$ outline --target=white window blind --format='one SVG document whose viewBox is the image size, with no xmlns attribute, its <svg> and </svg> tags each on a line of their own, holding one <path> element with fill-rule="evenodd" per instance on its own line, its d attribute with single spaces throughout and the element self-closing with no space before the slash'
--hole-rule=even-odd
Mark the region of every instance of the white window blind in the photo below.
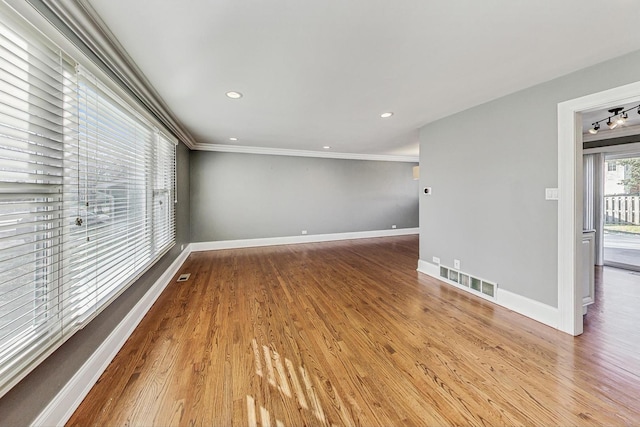
<svg viewBox="0 0 640 427">
<path fill-rule="evenodd" d="M 153 158 L 154 162 L 153 169 L 153 197 L 152 204 L 153 208 L 154 236 L 153 242 L 155 250 L 160 250 L 171 242 L 175 240 L 175 216 L 174 211 L 175 189 L 175 144 L 168 139 L 163 133 L 157 131 Z"/>
<path fill-rule="evenodd" d="M 0 396 L 39 361 L 99 312 L 173 245 L 175 238 L 174 211 L 175 143 L 94 76 L 17 18 L 2 10 L 0 16 Z"/>
</svg>

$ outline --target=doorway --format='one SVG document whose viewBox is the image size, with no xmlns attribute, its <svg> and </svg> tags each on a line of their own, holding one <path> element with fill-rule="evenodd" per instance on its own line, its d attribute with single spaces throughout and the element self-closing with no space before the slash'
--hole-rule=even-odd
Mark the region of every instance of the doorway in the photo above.
<svg viewBox="0 0 640 427">
<path fill-rule="evenodd" d="M 558 104 L 558 184 L 559 188 L 558 219 L 558 329 L 573 335 L 580 335 L 583 331 L 581 280 L 583 267 L 581 258 L 583 221 L 583 158 L 582 112 L 599 108 L 603 108 L 613 104 L 623 104 L 640 100 L 640 81 L 623 86 L 563 102 Z"/>
</svg>

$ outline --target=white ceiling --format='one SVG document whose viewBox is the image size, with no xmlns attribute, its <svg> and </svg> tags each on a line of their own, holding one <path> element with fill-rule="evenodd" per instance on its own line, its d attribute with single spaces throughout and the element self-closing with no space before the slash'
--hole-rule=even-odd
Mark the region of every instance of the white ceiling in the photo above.
<svg viewBox="0 0 640 427">
<path fill-rule="evenodd" d="M 328 144 L 334 152 L 417 156 L 419 126 L 501 96 L 635 50 L 640 49 L 640 8 L 635 0 L 574 0 L 550 1 L 477 0 L 439 1 L 417 0 L 307 0 L 88 0 L 180 121 L 199 143 L 319 151 Z M 231 100 L 224 95 L 232 90 L 244 93 L 242 100 Z M 394 111 L 392 118 L 382 119 L 380 113 Z"/>
</svg>

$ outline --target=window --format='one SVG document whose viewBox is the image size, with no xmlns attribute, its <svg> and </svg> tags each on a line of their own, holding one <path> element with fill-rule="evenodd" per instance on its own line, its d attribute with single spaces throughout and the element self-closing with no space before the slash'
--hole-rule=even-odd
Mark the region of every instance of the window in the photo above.
<svg viewBox="0 0 640 427">
<path fill-rule="evenodd" d="M 21 22 L 2 11 L 0 24 L 0 396 L 4 393 L 42 358 L 97 314 L 174 244 L 175 143 L 148 119 L 60 50 Z"/>
<path fill-rule="evenodd" d="M 171 143 L 164 134 L 157 132 L 155 136 L 157 139 L 153 156 L 154 161 L 153 194 L 153 201 L 152 199 L 154 229 L 153 242 L 155 250 L 159 250 L 175 239 L 174 224 L 174 211 L 173 207 L 175 198 L 175 145 Z"/>
<path fill-rule="evenodd" d="M 607 161 L 607 170 L 610 172 L 616 171 L 617 169 L 617 162 L 613 161 L 609 161 L 608 163 Z"/>
</svg>

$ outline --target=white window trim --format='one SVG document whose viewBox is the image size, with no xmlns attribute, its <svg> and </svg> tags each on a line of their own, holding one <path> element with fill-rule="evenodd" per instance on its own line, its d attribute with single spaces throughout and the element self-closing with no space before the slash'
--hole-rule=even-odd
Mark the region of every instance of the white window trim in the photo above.
<svg viewBox="0 0 640 427">
<path fill-rule="evenodd" d="M 91 73 L 98 77 L 116 97 L 124 100 L 128 109 L 133 108 L 137 114 L 153 125 L 162 129 L 162 134 L 170 141 L 177 145 L 179 141 L 159 123 L 156 117 L 140 106 L 139 101 L 125 91 L 88 58 L 63 35 L 43 16 L 24 0 L 1 0 L 39 31 L 42 36 L 57 46 L 68 56 L 81 63 Z M 56 342 L 43 347 L 36 357 L 31 358 L 27 366 L 19 364 L 19 371 L 11 375 L 11 379 L 0 387 L 0 397 L 25 377 L 37 366 L 68 340 L 74 334 L 66 334 Z M 85 319 L 83 319 L 83 323 L 88 322 L 95 317 L 143 275 L 168 252 L 175 246 L 175 233 L 172 242 L 153 256 L 152 260 L 139 270 L 137 274 L 129 280 L 107 299 L 100 309 L 95 311 Z M 174 181 L 177 180 L 177 172 L 174 168 Z M 173 226 L 175 231 L 175 212 Z"/>
</svg>

